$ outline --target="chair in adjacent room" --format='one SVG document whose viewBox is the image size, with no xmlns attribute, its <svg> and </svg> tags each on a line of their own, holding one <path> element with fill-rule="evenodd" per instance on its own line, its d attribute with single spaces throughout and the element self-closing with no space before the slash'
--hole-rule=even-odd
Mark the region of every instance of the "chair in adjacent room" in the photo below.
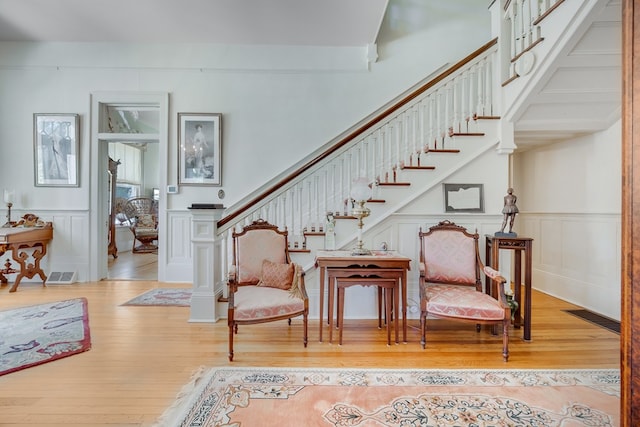
<svg viewBox="0 0 640 427">
<path fill-rule="evenodd" d="M 478 243 L 479 235 L 469 233 L 465 228 L 448 221 L 443 221 L 423 232 L 421 228 L 419 234 L 421 251 L 420 256 L 420 302 L 421 312 L 420 323 L 422 348 L 426 347 L 426 334 L 427 316 L 457 320 L 475 324 L 479 333 L 481 324 L 501 325 L 503 341 L 502 355 L 505 362 L 509 358 L 508 344 L 509 338 L 508 331 L 511 318 L 511 309 L 506 297 L 504 287 L 506 280 L 499 272 L 483 264 L 480 257 Z M 481 273 L 487 276 L 487 285 L 494 287 L 486 293 L 482 290 Z"/>
<path fill-rule="evenodd" d="M 156 253 L 158 249 L 157 243 L 158 237 L 157 203 L 151 198 L 147 197 L 134 197 L 127 200 L 124 206 L 124 211 L 129 223 L 130 229 L 134 237 L 132 248 L 132 253 Z"/>
<path fill-rule="evenodd" d="M 288 232 L 259 218 L 239 231 L 232 232 L 233 246 L 233 258 L 228 280 L 229 291 L 228 298 L 229 360 L 233 362 L 234 352 L 234 335 L 238 334 L 238 325 L 255 324 L 288 319 L 288 324 L 291 325 L 291 318 L 303 316 L 303 345 L 307 347 L 308 335 L 308 298 L 305 287 L 303 270 L 299 265 L 292 262 L 288 249 Z"/>
</svg>

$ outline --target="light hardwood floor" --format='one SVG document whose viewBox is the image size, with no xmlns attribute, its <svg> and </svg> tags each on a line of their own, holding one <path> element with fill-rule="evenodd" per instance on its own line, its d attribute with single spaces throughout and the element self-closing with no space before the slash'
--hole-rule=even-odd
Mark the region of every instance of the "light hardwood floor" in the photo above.
<svg viewBox="0 0 640 427">
<path fill-rule="evenodd" d="M 231 364 L 227 358 L 228 329 L 224 320 L 214 323 L 188 323 L 189 307 L 153 307 L 121 306 L 128 300 L 154 287 L 179 287 L 190 288 L 190 284 L 159 283 L 154 281 L 105 281 L 70 285 L 22 284 L 16 293 L 9 293 L 7 286 L 0 288 L 0 310 L 77 297 L 86 297 L 88 301 L 92 346 L 90 351 L 0 377 L 0 426 L 150 426 L 174 400 L 176 395 L 198 367 L 238 366 L 400 368 L 619 368 L 619 335 L 563 312 L 575 306 L 538 292 L 533 293 L 532 342 L 523 342 L 521 330 L 510 330 L 510 361 L 504 364 L 501 355 L 501 339 L 483 331 L 477 334 L 473 326 L 438 320 L 430 321 L 427 349 L 421 350 L 416 320 L 411 321 L 407 344 L 386 346 L 386 331 L 377 329 L 377 320 L 349 320 L 345 322 L 344 345 L 318 343 L 317 319 L 309 322 L 309 343 L 306 349 L 302 345 L 302 320 L 295 318 L 290 328 L 286 321 L 241 327 L 235 341 L 235 359 Z"/>
<path fill-rule="evenodd" d="M 120 251 L 116 259 L 109 255 L 108 262 L 108 278 L 111 280 L 157 280 L 157 261 L 158 255 L 153 253 L 133 253 L 130 251 Z"/>
</svg>

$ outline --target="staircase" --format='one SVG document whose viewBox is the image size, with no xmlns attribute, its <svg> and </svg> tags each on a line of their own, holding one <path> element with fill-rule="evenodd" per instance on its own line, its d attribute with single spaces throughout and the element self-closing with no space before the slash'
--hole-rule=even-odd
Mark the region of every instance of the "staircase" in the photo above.
<svg viewBox="0 0 640 427">
<path fill-rule="evenodd" d="M 403 207 L 442 184 L 446 179 L 492 149 L 507 154 L 514 150 L 513 124 L 506 123 L 501 117 L 501 110 L 508 110 L 516 102 L 517 94 L 526 84 L 541 76 L 544 70 L 532 69 L 543 61 L 532 64 L 525 60 L 531 52 L 544 51 L 545 19 L 565 7 L 564 0 L 516 0 L 505 2 L 497 13 L 500 38 L 492 40 L 454 65 L 438 72 L 401 95 L 259 189 L 250 197 L 230 208 L 218 223 L 218 237 L 223 247 L 229 247 L 232 231 L 260 217 L 289 231 L 290 250 L 298 263 L 308 269 L 312 269 L 315 250 L 324 248 L 326 216 L 330 211 L 336 219 L 336 248 L 354 247 L 357 234 L 357 219 L 349 214 L 353 201 L 349 195 L 352 180 L 365 176 L 374 191 L 367 205 L 371 212 L 365 221 L 365 228 L 370 230 Z M 215 288 L 225 294 L 224 283 L 217 283 Z"/>
<path fill-rule="evenodd" d="M 348 195 L 354 178 L 366 177 L 373 189 L 374 197 L 368 204 L 372 212 L 366 224 L 373 225 L 442 181 L 446 176 L 497 144 L 495 107 L 493 94 L 495 77 L 494 72 L 498 41 L 492 40 L 466 58 L 423 83 L 413 88 L 330 143 L 329 148 L 313 155 L 252 199 L 231 210 L 218 223 L 218 233 L 229 235 L 232 230 L 260 217 L 289 231 L 292 252 L 309 253 L 316 245 L 309 240 L 323 236 L 327 212 L 333 213 L 339 222 L 354 220 L 350 215 L 351 199 Z M 352 233 L 340 233 L 337 246 L 342 247 L 355 237 L 355 226 Z"/>
</svg>

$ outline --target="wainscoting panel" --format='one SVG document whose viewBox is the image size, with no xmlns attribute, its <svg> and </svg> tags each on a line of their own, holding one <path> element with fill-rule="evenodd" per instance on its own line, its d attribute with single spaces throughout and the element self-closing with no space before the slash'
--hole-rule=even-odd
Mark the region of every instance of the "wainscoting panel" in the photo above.
<svg viewBox="0 0 640 427">
<path fill-rule="evenodd" d="M 25 211 L 12 210 L 12 220 L 17 220 L 27 213 L 33 213 L 46 222 L 52 222 L 54 230 L 53 238 L 48 246 L 46 255 L 41 261 L 41 266 L 47 276 L 51 271 L 77 271 L 77 282 L 87 281 L 89 276 L 89 254 L 91 250 L 91 245 L 88 238 L 89 222 L 89 211 L 56 211 L 34 210 Z M 37 283 L 41 282 L 38 275 L 31 279 L 23 278 L 22 283 L 33 282 Z M 5 259 L 10 259 L 12 254 L 5 254 L 0 261 L 4 265 Z M 13 281 L 15 276 L 8 278 Z"/>
<path fill-rule="evenodd" d="M 619 214 L 570 214 L 548 213 L 521 213 L 519 217 L 529 237 L 534 237 L 533 277 L 532 284 L 534 288 L 573 303 L 600 314 L 618 320 L 620 319 L 621 271 L 621 219 Z"/>
<path fill-rule="evenodd" d="M 167 212 L 167 242 L 165 274 L 165 282 L 193 282 L 193 277 L 191 238 L 191 213 L 185 210 L 183 211 L 172 210 Z"/>
</svg>

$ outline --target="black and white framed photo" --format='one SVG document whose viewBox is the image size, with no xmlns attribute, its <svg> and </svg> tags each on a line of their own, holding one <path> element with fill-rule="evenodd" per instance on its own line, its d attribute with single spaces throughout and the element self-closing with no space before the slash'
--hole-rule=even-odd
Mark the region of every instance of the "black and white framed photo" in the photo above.
<svg viewBox="0 0 640 427">
<path fill-rule="evenodd" d="M 50 114 L 34 113 L 34 186 L 44 186 L 79 187 L 79 148 L 80 120 L 78 114 Z"/>
<path fill-rule="evenodd" d="M 178 113 L 179 168 L 178 173 L 179 178 L 178 185 L 201 185 L 222 186 L 222 159 L 221 142 L 222 132 L 221 123 L 222 115 L 218 113 Z"/>
<path fill-rule="evenodd" d="M 461 184 L 445 183 L 443 186 L 444 194 L 445 212 L 476 213 L 484 213 L 484 203 L 483 184 Z"/>
</svg>

